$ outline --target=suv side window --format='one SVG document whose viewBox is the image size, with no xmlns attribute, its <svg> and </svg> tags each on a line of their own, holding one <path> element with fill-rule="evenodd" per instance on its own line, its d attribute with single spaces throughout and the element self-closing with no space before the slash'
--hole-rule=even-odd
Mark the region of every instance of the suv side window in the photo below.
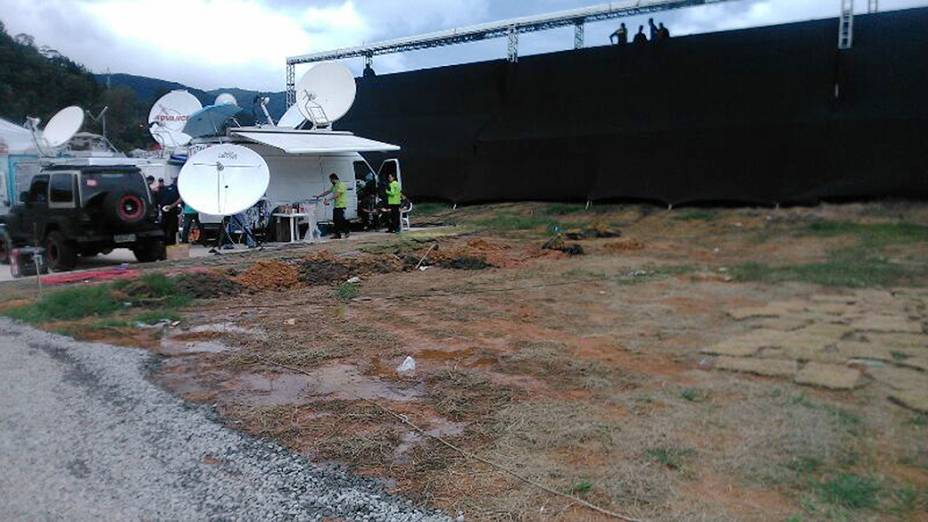
<svg viewBox="0 0 928 522">
<path fill-rule="evenodd" d="M 74 176 L 69 173 L 61 173 L 59 174 L 53 174 L 51 178 L 49 196 L 50 203 L 54 206 L 59 207 L 72 207 L 74 202 Z"/>
<path fill-rule="evenodd" d="M 25 202 L 29 203 L 47 203 L 48 199 L 48 194 L 49 176 L 44 174 L 34 176 L 31 182 L 29 191 L 26 194 Z"/>
</svg>

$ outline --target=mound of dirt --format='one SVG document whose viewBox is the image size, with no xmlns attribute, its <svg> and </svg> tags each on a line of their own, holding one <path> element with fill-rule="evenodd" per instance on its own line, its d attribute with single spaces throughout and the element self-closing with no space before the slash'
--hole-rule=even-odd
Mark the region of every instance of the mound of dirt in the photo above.
<svg viewBox="0 0 928 522">
<path fill-rule="evenodd" d="M 601 224 L 595 224 L 588 228 L 580 230 L 570 230 L 564 233 L 566 239 L 573 240 L 612 238 L 621 237 L 622 235 L 621 231 L 613 229 Z"/>
<path fill-rule="evenodd" d="M 198 299 L 212 299 L 240 294 L 244 289 L 243 285 L 221 273 L 213 272 L 192 272 L 179 275 L 174 279 L 177 289 Z"/>
<path fill-rule="evenodd" d="M 585 252 L 582 246 L 578 244 L 567 244 L 561 236 L 557 236 L 545 242 L 542 246 L 542 250 L 550 250 L 563 252 L 571 256 L 584 255 Z"/>
<path fill-rule="evenodd" d="M 484 258 L 471 256 L 462 256 L 454 258 L 441 260 L 438 264 L 440 267 L 461 270 L 482 270 L 494 266 L 489 263 Z"/>
<path fill-rule="evenodd" d="M 623 252 L 644 250 L 645 246 L 644 242 L 633 238 L 624 238 L 619 240 L 607 243 L 604 247 L 607 250 L 611 252 Z"/>
<path fill-rule="evenodd" d="M 234 281 L 250 289 L 257 290 L 283 290 L 291 288 L 299 284 L 300 280 L 300 272 L 297 267 L 275 260 L 260 260 L 235 278 Z"/>
<path fill-rule="evenodd" d="M 342 282 L 353 276 L 353 269 L 350 262 L 336 257 L 330 252 L 325 250 L 306 256 L 299 266 L 299 279 L 304 283 L 312 285 L 319 285 L 330 284 L 336 282 Z"/>
</svg>

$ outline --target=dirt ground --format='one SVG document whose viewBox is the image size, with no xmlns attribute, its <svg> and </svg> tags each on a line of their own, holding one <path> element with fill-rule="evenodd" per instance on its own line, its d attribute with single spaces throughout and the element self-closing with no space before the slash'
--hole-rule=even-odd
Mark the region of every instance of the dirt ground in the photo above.
<svg viewBox="0 0 928 522">
<path fill-rule="evenodd" d="M 200 299 L 183 309 L 181 324 L 156 328 L 73 329 L 76 336 L 149 348 L 165 355 L 155 380 L 189 400 L 213 405 L 231 426 L 276 440 L 316 460 L 340 464 L 387 481 L 391 490 L 468 520 L 610 520 L 608 516 L 502 472 L 505 467 L 538 484 L 632 518 L 650 520 L 928 520 L 928 205 L 907 203 L 869 203 L 789 209 L 660 209 L 644 206 L 593 207 L 543 204 L 509 204 L 452 209 L 433 207 L 420 222 L 453 225 L 395 237 L 377 236 L 358 242 L 288 250 L 186 276 Z M 407 357 L 415 359 L 415 371 L 397 371 Z M 481 459 L 466 457 L 438 439 Z"/>
</svg>

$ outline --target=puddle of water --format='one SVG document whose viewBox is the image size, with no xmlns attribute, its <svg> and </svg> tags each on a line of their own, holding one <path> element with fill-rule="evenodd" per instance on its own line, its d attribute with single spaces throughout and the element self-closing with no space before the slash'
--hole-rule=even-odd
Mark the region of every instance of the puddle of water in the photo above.
<svg viewBox="0 0 928 522">
<path fill-rule="evenodd" d="M 421 397 L 421 393 L 417 388 L 403 389 L 386 382 L 360 374 L 355 366 L 344 364 L 335 364 L 312 370 L 309 375 L 295 374 L 246 374 L 238 377 L 238 388 L 251 395 L 245 398 L 246 402 L 256 405 L 306 404 L 319 398 L 349 400 L 366 399 L 405 402 Z"/>
<path fill-rule="evenodd" d="M 453 422 L 441 417 L 436 417 L 430 420 L 431 429 L 425 431 L 430 436 L 444 438 L 453 437 L 462 434 L 467 424 Z M 402 434 L 400 444 L 394 449 L 394 459 L 397 464 L 404 464 L 408 463 L 408 452 L 423 441 L 424 437 L 417 432 L 407 431 Z"/>
<path fill-rule="evenodd" d="M 230 322 L 225 322 L 221 323 L 214 323 L 195 326 L 186 331 L 189 333 L 234 333 L 255 335 L 260 333 L 258 330 L 250 328 L 243 327 Z"/>
<path fill-rule="evenodd" d="M 160 349 L 161 352 L 168 355 L 180 355 L 204 353 L 222 353 L 230 350 L 230 348 L 221 342 L 213 341 L 182 341 L 174 339 L 170 337 L 166 337 L 161 340 Z"/>
</svg>

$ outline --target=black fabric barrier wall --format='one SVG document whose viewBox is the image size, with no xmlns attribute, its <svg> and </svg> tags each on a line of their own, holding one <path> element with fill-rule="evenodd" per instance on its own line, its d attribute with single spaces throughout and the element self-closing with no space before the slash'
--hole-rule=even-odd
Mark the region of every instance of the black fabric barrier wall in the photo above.
<svg viewBox="0 0 928 522">
<path fill-rule="evenodd" d="M 603 47 L 520 58 L 520 62 L 493 61 L 360 79 L 357 105 L 338 126 L 364 136 L 402 145 L 404 189 L 413 198 L 436 198 L 460 203 L 508 200 L 568 200 L 643 199 L 675 204 L 692 202 L 803 203 L 822 199 L 894 196 L 921 198 L 928 195 L 928 31 L 928 8 L 856 17 L 854 49 L 837 52 L 837 19 L 685 37 L 643 47 Z"/>
</svg>

